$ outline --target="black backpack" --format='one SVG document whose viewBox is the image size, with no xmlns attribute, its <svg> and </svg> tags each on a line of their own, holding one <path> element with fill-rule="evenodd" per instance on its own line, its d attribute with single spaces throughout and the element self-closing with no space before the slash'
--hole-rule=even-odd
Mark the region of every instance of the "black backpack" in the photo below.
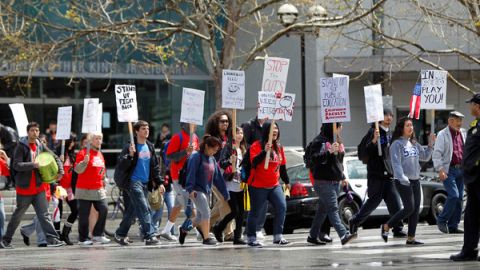
<svg viewBox="0 0 480 270">
<path fill-rule="evenodd" d="M 313 161 L 311 157 L 311 155 L 313 151 L 313 146 L 315 142 L 316 141 L 311 141 L 306 147 L 304 150 L 303 160 L 306 168 L 311 168 L 314 166 Z"/>
<path fill-rule="evenodd" d="M 357 153 L 358 159 L 362 161 L 363 164 L 367 164 L 369 159 L 369 158 L 366 147 L 367 147 L 368 142 L 372 140 L 372 136 L 370 130 L 362 139 L 360 143 L 357 147 Z"/>
</svg>

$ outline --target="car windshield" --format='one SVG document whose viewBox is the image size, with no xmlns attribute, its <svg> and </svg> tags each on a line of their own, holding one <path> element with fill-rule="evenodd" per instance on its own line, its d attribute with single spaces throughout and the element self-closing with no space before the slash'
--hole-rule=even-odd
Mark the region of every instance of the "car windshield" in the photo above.
<svg viewBox="0 0 480 270">
<path fill-rule="evenodd" d="M 310 183 L 309 174 L 309 170 L 302 165 L 304 164 L 292 167 L 291 167 L 287 169 L 287 173 L 291 182 L 292 183 L 297 182 Z"/>
<path fill-rule="evenodd" d="M 366 179 L 367 177 L 367 168 L 365 164 L 363 164 L 361 160 L 355 159 L 351 159 L 353 160 L 348 160 L 346 161 L 348 177 L 350 179 Z"/>
</svg>

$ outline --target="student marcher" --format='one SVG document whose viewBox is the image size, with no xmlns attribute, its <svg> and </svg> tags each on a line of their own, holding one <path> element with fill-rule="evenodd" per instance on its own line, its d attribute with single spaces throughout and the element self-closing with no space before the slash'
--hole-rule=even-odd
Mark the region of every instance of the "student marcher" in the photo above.
<svg viewBox="0 0 480 270">
<path fill-rule="evenodd" d="M 216 186 L 218 190 L 222 195 L 224 200 L 227 201 L 230 199 L 224 180 L 219 167 L 213 155 L 221 148 L 221 142 L 217 137 L 206 134 L 200 146 L 200 150 L 192 154 L 188 161 L 186 185 L 185 189 L 194 203 L 197 211 L 195 219 L 193 221 L 193 226 L 196 227 L 202 236 L 204 245 L 214 245 L 218 242 L 209 237 L 210 225 L 210 209 L 209 204 L 212 193 L 212 185 Z M 180 230 L 179 242 L 183 244 L 185 240 L 186 234 L 183 230 Z"/>
<path fill-rule="evenodd" d="M 13 168 L 17 194 L 16 199 L 17 205 L 9 223 L 5 234 L 3 238 L 3 245 L 6 247 L 11 247 L 12 238 L 24 215 L 29 206 L 33 205 L 43 231 L 45 234 L 48 242 L 48 246 L 56 247 L 65 245 L 65 242 L 59 240 L 59 237 L 52 223 L 51 217 L 48 211 L 48 204 L 40 175 L 38 170 L 39 166 L 38 162 L 35 162 L 35 157 L 42 152 L 48 152 L 53 155 L 58 166 L 58 180 L 63 176 L 63 167 L 59 158 L 52 152 L 45 147 L 38 139 L 40 131 L 38 122 L 30 122 L 27 126 L 27 130 L 28 136 L 20 139 L 20 141 L 16 148 L 11 168 Z"/>
<path fill-rule="evenodd" d="M 10 160 L 6 153 L 2 148 L 2 146 L 0 143 L 0 177 L 2 177 L 6 178 L 6 177 L 10 176 L 10 171 L 8 167 Z M 5 213 L 4 206 L 4 201 L 0 191 L 0 249 L 5 248 L 5 247 L 2 240 L 4 232 Z M 9 184 L 7 182 L 5 178 L 5 185 Z"/>
<path fill-rule="evenodd" d="M 272 144 L 268 143 L 271 123 L 264 123 L 262 131 L 262 139 L 254 142 L 250 149 L 250 159 L 252 166 L 252 170 L 248 182 L 251 208 L 247 222 L 248 245 L 251 247 L 262 247 L 263 245 L 257 240 L 256 231 L 259 220 L 262 219 L 261 213 L 267 200 L 272 204 L 275 214 L 273 224 L 273 243 L 280 245 L 288 245 L 289 243 L 283 236 L 283 229 L 286 212 L 286 202 L 284 193 L 279 181 L 281 177 L 285 184 L 287 189 L 290 189 L 289 180 L 286 170 L 286 160 L 283 148 L 280 143 L 280 131 L 276 122 L 273 129 Z M 270 157 L 267 170 L 264 167 L 266 156 L 270 150 Z"/>
<path fill-rule="evenodd" d="M 357 233 L 357 229 L 380 204 L 383 199 L 391 216 L 400 210 L 400 203 L 398 194 L 394 185 L 389 152 L 392 137 L 390 127 L 394 115 L 390 109 L 384 109 L 384 120 L 379 123 L 379 128 L 378 132 L 373 124 L 365 137 L 367 139 L 364 151 L 365 158 L 368 159 L 367 164 L 367 186 L 368 198 L 364 203 L 358 213 L 353 216 L 349 221 L 349 229 L 352 234 Z M 402 231 L 403 225 L 401 221 L 393 228 L 393 233 L 394 237 L 406 237 L 406 233 Z M 382 157 L 378 153 L 378 144 L 380 141 L 382 152 Z"/>
<path fill-rule="evenodd" d="M 467 101 L 470 105 L 470 114 L 476 118 L 471 124 L 467 133 L 467 137 L 465 142 L 463 156 L 462 167 L 464 175 L 464 182 L 467 188 L 467 200 L 464 218 L 464 244 L 460 253 L 451 256 L 450 259 L 454 261 L 473 261 L 478 259 L 478 247 L 480 232 L 480 160 L 480 94 L 475 94 L 471 99 Z"/>
<path fill-rule="evenodd" d="M 412 119 L 408 118 L 401 118 L 396 125 L 392 138 L 392 144 L 390 147 L 390 154 L 392 166 L 394 173 L 395 184 L 403 204 L 403 208 L 392 216 L 387 222 L 381 226 L 381 235 L 384 241 L 388 241 L 389 230 L 401 221 L 408 218 L 408 228 L 406 245 L 419 245 L 424 243 L 415 239 L 416 229 L 419 217 L 419 213 L 421 197 L 420 170 L 420 160 L 425 161 L 429 160 L 433 151 L 433 145 L 435 141 L 435 135 L 431 134 L 427 150 L 416 141 Z"/>
<path fill-rule="evenodd" d="M 170 170 L 173 189 L 175 193 L 175 200 L 173 209 L 163 230 L 161 232 L 159 236 L 169 241 L 176 241 L 176 238 L 171 234 L 171 230 L 174 225 L 177 218 L 180 213 L 181 209 L 186 207 L 189 199 L 189 195 L 182 186 L 178 183 L 179 173 L 186 161 L 193 151 L 198 151 L 199 143 L 197 135 L 193 133 L 192 143 L 190 145 L 190 124 L 185 123 L 181 123 L 181 131 L 172 136 L 166 152 L 167 158 L 171 160 L 170 165 Z M 193 211 L 193 215 L 195 215 L 195 211 Z"/>
<path fill-rule="evenodd" d="M 341 221 L 339 214 L 338 202 L 337 201 L 340 190 L 340 185 L 343 186 L 349 185 L 343 171 L 343 160 L 345 153 L 344 146 L 339 139 L 342 128 L 341 123 L 335 123 L 337 126 L 337 134 L 333 134 L 333 123 L 323 123 L 321 129 L 320 134 L 314 139 L 316 147 L 310 151 L 312 152 L 309 163 L 310 172 L 314 179 L 314 188 L 319 197 L 318 207 L 313 220 L 309 235 L 306 242 L 316 245 L 323 245 L 326 243 L 318 239 L 321 227 L 327 217 L 341 239 L 341 244 L 344 245 L 355 239 L 358 235 L 350 233 Z M 339 138 L 334 142 L 334 137 Z"/>
<path fill-rule="evenodd" d="M 458 226 L 461 220 L 464 188 L 463 177 L 463 173 L 461 167 L 463 156 L 463 150 L 466 134 L 465 130 L 461 128 L 463 121 L 464 115 L 457 111 L 452 111 L 449 114 L 447 127 L 439 132 L 436 141 L 432 158 L 435 170 L 439 172 L 439 178 L 447 192 L 447 198 L 445 202 L 443 210 L 437 217 L 437 225 L 440 231 L 444 233 L 464 233 Z"/>
<path fill-rule="evenodd" d="M 149 189 L 155 189 L 160 188 L 160 192 L 164 193 L 163 181 L 160 176 L 160 168 L 153 144 L 147 140 L 149 133 L 149 126 L 146 121 L 140 120 L 133 127 L 135 132 L 134 143 L 130 142 L 124 146 L 117 165 L 116 169 L 127 169 L 126 174 L 127 178 L 123 180 L 126 187 L 126 191 L 130 199 L 130 203 L 115 234 L 115 241 L 121 245 L 129 245 L 125 239 L 132 224 L 132 221 L 135 216 L 138 218 L 146 245 L 155 245 L 159 244 L 155 234 L 147 198 Z"/>
<path fill-rule="evenodd" d="M 104 236 L 106 221 L 108 212 L 107 197 L 105 188 L 106 174 L 105 160 L 100 150 L 101 148 L 103 137 L 102 133 L 89 133 L 87 139 L 90 144 L 90 150 L 87 154 L 87 148 L 81 149 L 77 154 L 74 169 L 78 176 L 75 196 L 78 202 L 79 221 L 78 223 L 79 245 L 84 246 L 93 245 L 93 242 L 98 242 L 102 244 L 106 244 L 111 241 Z M 89 239 L 89 217 L 92 205 L 98 213 L 98 218 L 93 229 L 92 235 L 92 239 Z"/>
</svg>

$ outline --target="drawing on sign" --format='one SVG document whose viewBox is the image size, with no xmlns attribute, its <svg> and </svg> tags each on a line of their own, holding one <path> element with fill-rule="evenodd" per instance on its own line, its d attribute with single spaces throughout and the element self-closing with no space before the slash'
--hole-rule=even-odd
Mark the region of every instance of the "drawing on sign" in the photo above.
<svg viewBox="0 0 480 270">
<path fill-rule="evenodd" d="M 236 84 L 230 84 L 228 88 L 228 91 L 231 93 L 236 93 L 240 90 L 240 86 Z"/>
<path fill-rule="evenodd" d="M 447 76 L 447 72 L 439 70 L 421 70 L 421 108 L 424 109 L 446 109 L 446 98 Z"/>
<path fill-rule="evenodd" d="M 278 120 L 291 121 L 293 117 L 295 94 L 284 93 L 284 95 L 281 99 L 277 98 L 274 120 Z"/>
<path fill-rule="evenodd" d="M 245 76 L 244 71 L 232 70 L 223 70 L 222 85 L 222 107 L 230 109 L 245 109 Z"/>
<path fill-rule="evenodd" d="M 294 104 L 295 98 L 295 94 L 284 93 L 284 97 L 278 98 L 274 92 L 268 92 L 260 91 L 258 95 L 258 110 L 257 114 L 259 119 L 282 120 L 287 121 L 291 121 L 293 116 Z"/>
</svg>

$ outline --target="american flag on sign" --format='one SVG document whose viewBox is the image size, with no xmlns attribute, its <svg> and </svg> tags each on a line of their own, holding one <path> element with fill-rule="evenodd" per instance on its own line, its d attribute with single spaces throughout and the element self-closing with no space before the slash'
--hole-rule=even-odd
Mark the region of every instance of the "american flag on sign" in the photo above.
<svg viewBox="0 0 480 270">
<path fill-rule="evenodd" d="M 420 114 L 421 94 L 421 84 L 419 83 L 417 83 L 414 88 L 414 90 L 412 96 L 410 100 L 410 111 L 408 117 L 412 118 L 419 119 Z"/>
</svg>

